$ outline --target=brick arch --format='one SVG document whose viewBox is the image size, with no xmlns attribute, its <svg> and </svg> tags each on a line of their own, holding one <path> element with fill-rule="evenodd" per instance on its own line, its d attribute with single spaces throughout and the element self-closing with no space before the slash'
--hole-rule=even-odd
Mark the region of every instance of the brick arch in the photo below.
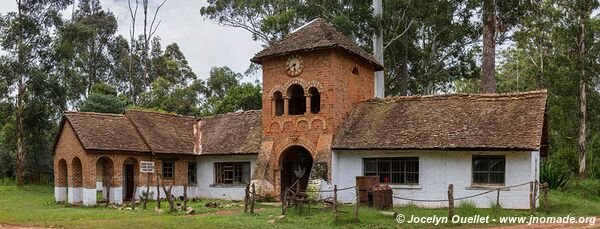
<svg viewBox="0 0 600 229">
<path fill-rule="evenodd" d="M 313 117 L 310 121 L 309 126 L 311 130 L 313 129 L 313 125 L 316 121 L 320 121 L 321 122 L 323 126 L 322 128 L 323 130 L 327 129 L 327 125 L 326 120 L 323 119 L 318 117 Z"/>
<path fill-rule="evenodd" d="M 68 167 L 66 159 L 62 158 L 60 158 L 57 164 L 57 171 L 55 175 L 55 186 L 58 187 L 67 187 L 68 171 Z"/>
<path fill-rule="evenodd" d="M 277 153 L 276 159 L 274 163 L 274 168 L 276 168 L 281 169 L 281 165 L 282 153 L 287 149 L 293 146 L 300 146 L 308 150 L 314 159 L 316 156 L 317 151 L 316 149 L 316 145 L 310 141 L 302 137 L 295 138 L 293 139 L 288 137 L 284 140 L 283 140 L 281 144 L 275 148 L 275 152 Z"/>
<path fill-rule="evenodd" d="M 304 90 L 307 90 L 307 85 L 308 85 L 306 81 L 300 78 L 294 78 L 289 80 L 283 85 L 282 89 L 285 91 L 286 91 L 290 88 L 289 87 L 295 84 L 297 84 L 301 86 Z M 285 96 L 285 93 L 284 94 Z"/>
<path fill-rule="evenodd" d="M 309 89 L 313 87 L 317 89 L 321 95 L 324 92 L 322 84 L 318 81 L 314 80 L 309 82 L 308 82 L 306 86 L 306 90 L 308 91 Z"/>
<path fill-rule="evenodd" d="M 273 95 L 277 92 L 279 92 L 283 95 L 281 96 L 285 96 L 285 93 L 283 93 L 287 90 L 283 90 L 285 89 L 279 85 L 274 86 L 271 90 L 270 90 L 268 95 L 268 99 L 271 100 L 273 99 Z"/>
<path fill-rule="evenodd" d="M 83 164 L 80 158 L 78 157 L 74 157 L 71 162 L 71 177 L 72 181 L 69 185 L 72 187 L 79 188 L 83 187 Z"/>
<path fill-rule="evenodd" d="M 274 121 L 269 125 L 269 129 L 268 131 L 272 133 L 275 131 L 280 132 L 282 132 L 282 126 L 279 122 L 275 121 Z"/>
</svg>

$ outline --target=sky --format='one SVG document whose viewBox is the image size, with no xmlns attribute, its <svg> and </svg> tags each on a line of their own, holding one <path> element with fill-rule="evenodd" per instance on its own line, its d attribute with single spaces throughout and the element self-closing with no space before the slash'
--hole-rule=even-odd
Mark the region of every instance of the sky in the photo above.
<svg viewBox="0 0 600 229">
<path fill-rule="evenodd" d="M 172 43 L 177 43 L 184 54 L 193 70 L 199 78 L 207 79 L 212 66 L 229 66 L 234 72 L 243 73 L 249 66 L 251 57 L 263 48 L 260 43 L 252 40 L 251 33 L 241 29 L 221 26 L 212 21 L 204 19 L 199 12 L 201 7 L 207 5 L 206 1 L 196 0 L 168 0 L 159 12 L 157 18 L 161 23 L 156 33 L 160 37 L 163 47 Z M 118 33 L 128 38 L 131 24 L 127 0 L 101 0 L 102 7 L 113 12 L 117 18 L 119 26 Z M 16 10 L 16 4 L 14 0 L 0 0 L 0 14 Z M 138 25 L 135 30 L 138 35 L 143 28 L 142 21 L 141 3 L 138 13 Z M 163 0 L 150 0 L 149 12 L 153 13 L 155 8 Z M 256 73 L 252 78 L 245 78 L 244 81 L 251 82 L 259 80 Z M 65 17 L 69 17 L 73 9 L 69 9 L 64 12 Z"/>
</svg>

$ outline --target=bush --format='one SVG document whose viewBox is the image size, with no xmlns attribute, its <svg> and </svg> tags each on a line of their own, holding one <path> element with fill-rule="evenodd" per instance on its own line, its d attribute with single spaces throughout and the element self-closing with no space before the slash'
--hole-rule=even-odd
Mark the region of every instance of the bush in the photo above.
<svg viewBox="0 0 600 229">
<path fill-rule="evenodd" d="M 567 191 L 571 192 L 578 193 L 584 196 L 599 196 L 600 198 L 600 180 L 596 179 L 586 179 L 582 180 L 578 179 L 572 179 L 565 188 Z"/>
<path fill-rule="evenodd" d="M 588 178 L 593 179 L 595 179 L 600 180 L 600 167 L 597 167 L 593 168 L 589 170 L 587 176 L 588 174 Z"/>
<path fill-rule="evenodd" d="M 540 183 L 548 182 L 550 189 L 561 189 L 565 187 L 569 180 L 570 175 L 567 170 L 549 161 L 545 161 L 540 167 Z"/>
</svg>

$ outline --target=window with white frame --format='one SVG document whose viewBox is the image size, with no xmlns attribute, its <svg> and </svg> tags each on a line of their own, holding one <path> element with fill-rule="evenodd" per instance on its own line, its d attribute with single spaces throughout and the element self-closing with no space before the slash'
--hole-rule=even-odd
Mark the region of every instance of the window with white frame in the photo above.
<svg viewBox="0 0 600 229">
<path fill-rule="evenodd" d="M 249 182 L 250 178 L 250 162 L 221 162 L 219 163 L 215 163 L 215 179 L 214 184 L 243 184 Z"/>
</svg>

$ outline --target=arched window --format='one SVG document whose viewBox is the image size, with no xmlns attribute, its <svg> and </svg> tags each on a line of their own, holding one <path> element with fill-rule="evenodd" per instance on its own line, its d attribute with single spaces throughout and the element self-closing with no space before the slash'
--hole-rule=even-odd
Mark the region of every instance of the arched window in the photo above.
<svg viewBox="0 0 600 229">
<path fill-rule="evenodd" d="M 357 67 L 355 67 L 352 69 L 352 73 L 356 75 L 359 75 L 359 71 Z"/>
<path fill-rule="evenodd" d="M 276 116 L 280 116 L 283 115 L 284 111 L 284 102 L 283 97 L 281 92 L 278 91 L 274 93 L 273 98 L 275 105 L 275 114 Z"/>
<path fill-rule="evenodd" d="M 288 111 L 290 115 L 297 115 L 304 114 L 306 111 L 306 100 L 302 86 L 301 86 L 297 84 L 292 84 L 288 89 L 287 93 L 289 100 Z"/>
<path fill-rule="evenodd" d="M 317 88 L 313 87 L 312 86 L 309 90 L 309 94 L 311 95 L 310 105 L 311 111 L 309 112 L 316 114 L 320 112 L 320 94 Z"/>
</svg>

